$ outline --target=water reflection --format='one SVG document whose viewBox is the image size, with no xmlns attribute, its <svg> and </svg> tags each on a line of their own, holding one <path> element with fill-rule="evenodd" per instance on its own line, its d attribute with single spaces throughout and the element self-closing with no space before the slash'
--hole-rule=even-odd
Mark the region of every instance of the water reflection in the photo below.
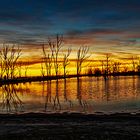
<svg viewBox="0 0 140 140">
<path fill-rule="evenodd" d="M 16 85 L 10 84 L 12 85 L 6 85 L 2 86 L 1 102 L 1 103 L 0 105 L 3 111 L 10 112 L 17 111 L 15 112 L 19 111 L 22 111 L 23 103 L 21 99 L 19 97 L 17 93 L 18 89 L 17 89 Z M 19 87 L 20 89 L 20 86 Z"/>
<path fill-rule="evenodd" d="M 85 93 L 83 92 L 82 91 L 82 78 L 81 80 L 78 76 L 77 81 L 77 99 L 79 103 L 80 106 L 82 107 L 83 111 L 86 111 L 88 107 L 88 105 L 87 101 L 83 99 L 83 97 Z"/>
<path fill-rule="evenodd" d="M 60 80 L 55 80 L 44 82 L 39 82 L 14 85 L 3 85 L 0 90 L 0 102 L 1 112 L 37 111 L 55 112 L 66 111 L 80 111 L 84 112 L 105 111 L 112 111 L 139 110 L 140 106 L 140 77 L 133 76 L 131 77 L 112 77 L 108 80 L 104 80 L 101 76 L 101 78 L 92 77 L 64 79 Z M 24 109 L 23 107 L 24 104 Z"/>
<path fill-rule="evenodd" d="M 59 97 L 60 99 L 59 92 L 58 79 L 56 81 L 56 86 L 55 95 L 53 99 L 53 109 L 56 110 L 61 110 L 61 105 L 60 101 Z"/>
<path fill-rule="evenodd" d="M 47 91 L 45 99 L 45 111 L 47 111 L 48 107 L 49 106 L 47 105 L 52 103 L 51 94 L 51 81 L 49 81 L 51 80 L 47 81 Z M 44 86 L 44 81 L 43 83 L 43 88 Z M 43 96 L 44 94 L 44 89 L 43 91 Z"/>
<path fill-rule="evenodd" d="M 71 99 L 69 99 L 68 94 L 67 86 L 70 86 L 68 85 L 67 84 L 67 79 L 64 79 L 64 102 L 68 103 L 69 105 L 68 106 L 70 111 L 72 109 L 73 105 L 73 103 Z"/>
</svg>

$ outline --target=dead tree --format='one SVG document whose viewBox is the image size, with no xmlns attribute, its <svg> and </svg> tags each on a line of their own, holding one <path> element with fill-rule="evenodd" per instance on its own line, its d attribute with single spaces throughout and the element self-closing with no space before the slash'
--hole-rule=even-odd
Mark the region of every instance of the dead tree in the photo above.
<svg viewBox="0 0 140 140">
<path fill-rule="evenodd" d="M 77 72 L 77 76 L 81 74 L 81 71 L 83 67 L 83 64 L 87 59 L 88 58 L 91 56 L 87 55 L 89 50 L 89 47 L 85 46 L 82 47 L 80 47 L 77 52 L 77 56 L 76 65 Z"/>
<path fill-rule="evenodd" d="M 68 56 L 69 58 L 71 51 L 72 50 L 68 48 L 67 53 L 68 54 L 64 54 L 63 61 L 63 73 L 65 78 L 67 73 L 66 67 L 70 64 Z"/>
<path fill-rule="evenodd" d="M 41 76 L 44 77 L 45 75 L 44 65 L 42 64 L 45 62 L 41 62 Z"/>
<path fill-rule="evenodd" d="M 57 33 L 56 38 L 54 41 L 49 38 L 48 40 L 48 44 L 50 48 L 52 53 L 53 63 L 54 63 L 55 75 L 58 76 L 59 68 L 60 68 L 60 64 L 58 58 L 59 60 L 59 53 L 63 43 L 63 36 L 62 35 L 58 35 Z"/>
<path fill-rule="evenodd" d="M 114 62 L 112 66 L 113 68 L 113 74 L 119 73 L 120 71 L 120 67 L 121 63 L 119 62 Z"/>
<path fill-rule="evenodd" d="M 56 35 L 56 39 L 53 39 L 49 38 L 48 41 L 48 45 L 50 49 L 51 53 L 46 53 L 45 46 L 45 45 L 42 46 L 44 58 L 47 72 L 47 75 L 51 75 L 52 63 L 54 64 L 55 75 L 58 76 L 58 74 L 60 66 L 59 59 L 58 61 L 59 57 L 60 49 L 61 49 L 63 41 L 63 36 L 61 35 Z"/>
<path fill-rule="evenodd" d="M 53 53 L 50 54 L 50 53 L 45 50 L 45 45 L 43 44 L 42 48 L 44 57 L 44 61 L 46 69 L 47 75 L 47 76 L 51 76 L 52 62 Z M 43 62 L 41 65 L 41 68 L 43 68 Z M 42 72 L 43 72 L 43 71 L 42 70 Z"/>
<path fill-rule="evenodd" d="M 132 58 L 132 71 L 135 72 L 136 68 L 136 61 L 135 63 L 136 57 L 132 56 L 131 60 Z"/>
<path fill-rule="evenodd" d="M 19 58 L 21 55 L 21 48 L 20 50 L 19 45 L 14 45 L 16 44 L 11 45 L 7 44 L 3 44 L 2 48 L 0 52 L 1 64 L 1 78 L 9 79 L 10 78 L 14 78 L 15 76 L 15 72 L 17 68 L 17 62 Z"/>
<path fill-rule="evenodd" d="M 106 58 L 105 62 L 106 60 L 105 68 L 105 73 L 103 73 L 107 76 L 109 74 L 110 70 L 110 63 L 109 65 L 110 61 L 110 58 L 111 56 L 108 52 L 105 57 L 106 57 Z"/>
<path fill-rule="evenodd" d="M 104 69 L 104 60 L 101 60 L 101 63 L 102 73 L 103 75 Z"/>
<path fill-rule="evenodd" d="M 22 62 L 19 62 L 18 65 L 18 74 L 20 78 L 22 75 L 22 70 L 21 72 L 22 68 L 22 64 L 23 66 Z"/>
<path fill-rule="evenodd" d="M 128 72 L 128 66 L 124 66 L 123 68 L 123 72 L 126 72 L 124 73 Z"/>
<path fill-rule="evenodd" d="M 25 68 L 23 69 L 25 69 L 24 73 L 25 77 L 27 77 L 28 67 L 29 69 L 28 64 L 25 64 Z M 29 62 L 28 61 L 28 63 L 29 63 Z"/>
</svg>

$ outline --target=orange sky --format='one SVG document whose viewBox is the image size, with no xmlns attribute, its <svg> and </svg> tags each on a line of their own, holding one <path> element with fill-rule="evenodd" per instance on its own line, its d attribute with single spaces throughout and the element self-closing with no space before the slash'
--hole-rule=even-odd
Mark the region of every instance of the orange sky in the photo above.
<svg viewBox="0 0 140 140">
<path fill-rule="evenodd" d="M 132 63 L 132 57 L 137 58 L 135 57 L 140 57 L 139 48 L 137 45 L 138 44 L 130 44 L 126 46 L 125 45 L 124 43 L 120 44 L 122 47 L 115 45 L 118 43 L 111 41 L 110 42 L 102 41 L 91 40 L 78 39 L 76 44 L 76 39 L 73 39 L 72 41 L 69 39 L 65 39 L 64 42 L 60 51 L 59 57 L 59 61 L 61 59 L 67 50 L 67 48 L 71 48 L 73 50 L 72 51 L 69 57 L 71 63 L 70 64 L 68 67 L 70 73 L 75 73 L 76 71 L 76 64 L 75 59 L 76 61 L 76 55 L 77 51 L 80 46 L 88 46 L 89 48 L 88 56 L 89 54 L 90 56 L 91 57 L 87 60 L 89 64 L 89 65 L 87 66 L 96 68 L 101 66 L 101 60 L 106 60 L 105 56 L 108 52 L 111 56 L 110 58 L 111 60 L 112 61 L 120 62 L 124 65 L 131 67 L 132 65 L 133 64 L 127 65 L 130 63 Z M 20 61 L 24 62 L 23 65 L 28 65 L 28 74 L 29 76 L 34 75 L 41 75 L 41 69 L 40 71 L 42 59 L 43 58 L 42 45 L 36 44 L 31 44 L 29 45 L 21 45 L 22 49 L 22 54 L 20 60 Z M 24 66 L 22 68 L 22 73 L 24 73 Z M 49 49 L 49 47 L 48 49 L 46 44 L 46 47 L 47 53 Z M 135 61 L 138 62 L 138 60 Z M 81 45 L 82 44 L 83 44 L 85 45 Z"/>
</svg>

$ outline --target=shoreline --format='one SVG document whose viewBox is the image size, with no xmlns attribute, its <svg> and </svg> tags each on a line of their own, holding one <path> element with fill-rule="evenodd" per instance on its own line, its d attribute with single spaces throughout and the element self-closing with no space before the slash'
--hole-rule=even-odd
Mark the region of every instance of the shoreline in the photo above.
<svg viewBox="0 0 140 140">
<path fill-rule="evenodd" d="M 37 113 L 29 112 L 31 113 L 11 114 L 0 114 L 0 139 L 6 140 L 10 139 L 11 140 L 17 139 L 26 140 L 24 139 L 36 140 L 40 139 L 43 140 L 47 139 L 60 140 L 67 139 L 73 140 L 78 139 L 84 139 L 86 140 L 91 139 L 104 140 L 108 139 L 115 140 L 120 139 L 124 140 L 125 138 L 128 139 L 139 139 L 140 137 L 140 113 L 133 114 L 129 113 L 125 113 L 103 114 L 94 114 L 72 113 L 50 113 L 52 114 L 46 113 Z"/>
<path fill-rule="evenodd" d="M 109 79 L 105 77 L 109 77 L 107 76 L 111 77 L 110 76 L 116 77 L 123 76 L 140 76 L 140 73 L 138 72 L 134 72 L 136 73 L 121 73 L 114 75 L 115 74 L 110 74 L 106 76 L 107 75 L 101 74 L 102 75 L 91 74 L 75 75 L 68 75 L 64 77 L 63 75 L 53 76 L 43 76 L 45 77 L 40 76 L 26 77 L 20 77 L 12 79 L 0 79 L 0 86 L 5 85 L 12 84 L 25 83 L 30 82 L 28 83 L 33 82 L 39 82 L 44 81 L 55 80 L 64 79 L 73 78 L 88 77 L 104 77 L 105 81 Z"/>
<path fill-rule="evenodd" d="M 129 113 L 125 112 L 121 113 L 117 113 L 105 114 L 101 112 L 97 113 L 90 114 L 86 113 L 73 112 L 73 113 L 66 112 L 58 113 L 53 113 L 37 112 L 39 113 L 32 112 L 28 112 L 26 113 L 10 113 L 0 114 L 0 124 L 2 120 L 3 121 L 13 121 L 14 123 L 14 120 L 19 119 L 27 118 L 28 119 L 45 119 L 49 120 L 49 119 L 53 121 L 53 119 L 56 120 L 60 121 L 64 119 L 66 121 L 73 121 L 73 120 L 77 121 L 79 119 L 84 121 L 107 120 L 113 121 L 114 120 L 124 120 L 124 121 L 136 119 L 134 120 L 140 120 L 140 113 Z M 17 121 L 16 122 L 17 124 Z"/>
</svg>

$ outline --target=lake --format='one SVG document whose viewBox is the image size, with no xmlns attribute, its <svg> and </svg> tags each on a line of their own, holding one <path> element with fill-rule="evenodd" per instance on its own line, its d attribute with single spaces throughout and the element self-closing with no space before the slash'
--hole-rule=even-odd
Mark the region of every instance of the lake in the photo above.
<svg viewBox="0 0 140 140">
<path fill-rule="evenodd" d="M 49 113 L 56 112 L 73 112 L 94 113 L 98 113 L 103 112 L 103 113 L 126 112 L 140 112 L 140 76 L 120 76 L 118 77 L 109 77 L 109 79 L 105 81 L 103 77 L 90 77 L 72 78 L 66 79 L 56 80 L 41 82 L 23 83 L 17 84 L 3 85 L 0 89 L 0 113 L 31 112 L 45 112 Z"/>
</svg>

